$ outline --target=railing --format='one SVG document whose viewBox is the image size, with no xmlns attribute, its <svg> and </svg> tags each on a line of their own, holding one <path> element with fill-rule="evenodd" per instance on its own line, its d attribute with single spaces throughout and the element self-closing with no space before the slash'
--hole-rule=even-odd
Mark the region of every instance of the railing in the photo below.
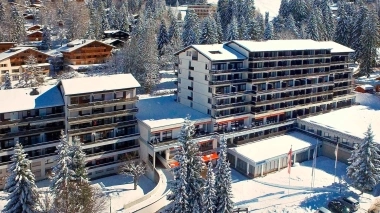
<svg viewBox="0 0 380 213">
<path fill-rule="evenodd" d="M 10 133 L 0 134 L 0 137 L 1 139 L 6 138 L 10 138 L 19 136 L 24 135 L 28 135 L 37 134 L 43 132 L 47 132 L 59 130 L 65 129 L 64 125 L 59 125 L 61 126 L 47 127 L 27 130 L 14 133 Z"/>
<path fill-rule="evenodd" d="M 257 101 L 251 101 L 253 102 L 255 106 L 265 105 L 271 103 L 286 101 L 293 100 L 293 99 L 295 100 L 299 98 L 308 97 L 312 97 L 326 94 L 330 94 L 333 93 L 333 90 L 327 90 L 329 91 L 315 92 L 317 93 L 300 94 L 296 96 L 292 96 L 283 98 L 278 98 L 269 100 Z"/>
<path fill-rule="evenodd" d="M 225 73 L 238 72 L 247 72 L 248 70 L 248 68 L 238 68 L 236 69 L 219 70 L 209 70 L 209 73 L 212 74 L 221 74 Z"/>
<path fill-rule="evenodd" d="M 99 119 L 102 117 L 106 117 L 118 115 L 122 115 L 127 113 L 138 112 L 138 108 L 136 106 L 135 108 L 122 110 L 114 111 L 110 112 L 98 113 L 94 114 L 86 115 L 75 117 L 69 117 L 68 120 L 69 122 L 81 120 L 90 119 L 96 118 Z"/>
<path fill-rule="evenodd" d="M 249 82 L 255 83 L 260 82 L 264 82 L 274 80 L 283 80 L 287 79 L 303 77 L 307 76 L 307 77 L 311 76 L 328 75 L 330 74 L 330 71 L 326 72 L 310 73 L 305 74 L 289 75 L 283 76 L 269 77 L 265 78 L 261 78 L 249 79 Z"/>
<path fill-rule="evenodd" d="M 225 84 L 238 83 L 249 82 L 249 79 L 235 79 L 233 80 L 220 80 L 222 81 L 215 80 L 209 81 L 209 85 L 218 85 Z"/>
<path fill-rule="evenodd" d="M 96 153 L 86 154 L 86 157 L 90 157 L 98 155 L 101 155 L 108 154 L 124 150 L 136 148 L 140 146 L 141 145 L 137 144 L 129 147 L 125 147 L 117 149 L 105 151 L 98 152 Z"/>
<path fill-rule="evenodd" d="M 218 109 L 237 106 L 247 105 L 251 103 L 248 101 L 244 101 L 246 102 L 231 103 L 227 104 L 213 105 L 212 106 L 213 109 Z"/>
<path fill-rule="evenodd" d="M 278 71 L 285 70 L 293 69 L 304 68 L 324 67 L 330 66 L 330 63 L 321 63 L 319 64 L 309 64 L 301 65 L 283 66 L 272 67 L 254 68 L 250 68 L 251 73 L 252 72 L 259 71 L 265 71 L 274 70 Z"/>
<path fill-rule="evenodd" d="M 345 77 L 341 78 L 337 79 L 339 78 L 335 78 L 334 82 L 348 81 L 352 80 L 353 79 L 348 77 Z"/>
<path fill-rule="evenodd" d="M 156 148 L 169 145 L 171 144 L 175 145 L 174 144 L 178 143 L 178 138 L 173 138 L 165 141 L 155 142 L 157 143 L 147 142 L 147 143 Z M 215 135 L 215 133 L 205 133 L 207 134 L 203 134 L 193 135 L 193 139 L 195 140 L 205 137 L 207 137 Z"/>
<path fill-rule="evenodd" d="M 346 64 L 351 62 L 345 61 L 331 61 L 330 64 Z"/>
<path fill-rule="evenodd" d="M 38 148 L 38 146 L 42 146 L 44 145 L 57 143 L 60 141 L 58 140 L 55 140 L 51 141 L 47 141 L 43 142 L 35 143 L 28 145 L 23 145 L 23 148 L 26 149 L 31 148 L 29 147 L 34 147 Z M 12 145 L 11 147 L 3 148 L 0 149 L 0 152 L 3 152 L 12 151 L 14 148 Z"/>
<path fill-rule="evenodd" d="M 249 57 L 249 60 L 251 61 L 255 61 L 272 60 L 284 60 L 289 59 L 306 58 L 311 58 L 309 59 L 316 58 L 327 57 L 331 57 L 331 54 L 321 54 L 317 55 L 300 55 L 284 56 L 266 57 Z"/>
<path fill-rule="evenodd" d="M 328 85 L 334 85 L 334 82 L 322 82 L 324 83 L 307 84 L 306 84 L 295 86 L 283 88 L 276 88 L 264 90 L 260 90 L 256 91 L 257 94 L 261 94 L 265 93 L 276 92 L 278 91 L 279 92 L 291 91 L 296 89 L 312 87 L 320 87 Z"/>
<path fill-rule="evenodd" d="M 140 133 L 136 132 L 138 133 L 127 134 L 129 135 L 116 136 L 116 134 L 114 134 L 112 135 L 116 137 L 112 137 L 100 139 L 96 139 L 92 141 L 86 142 L 81 142 L 85 145 L 84 146 L 97 143 L 105 142 L 109 140 L 115 140 L 120 138 L 129 137 L 139 136 Z"/>
<path fill-rule="evenodd" d="M 214 97 L 224 97 L 233 96 L 245 94 L 255 94 L 256 92 L 257 91 L 250 90 L 246 90 L 244 91 L 233 92 L 223 93 L 215 93 L 211 95 Z"/>
<path fill-rule="evenodd" d="M 115 123 L 101 125 L 88 127 L 84 128 L 74 129 L 69 129 L 68 132 L 70 134 L 74 134 L 78 133 L 91 131 L 95 131 L 103 129 L 119 127 L 130 125 L 137 124 L 137 120 L 135 119 L 133 120 L 127 121 Z"/>
<path fill-rule="evenodd" d="M 5 125 L 20 123 L 28 123 L 36 121 L 45 120 L 60 118 L 64 119 L 64 113 L 56 113 L 58 114 L 53 114 L 42 116 L 38 116 L 27 118 L 12 120 L 4 121 L 0 121 L 0 126 Z"/>
<path fill-rule="evenodd" d="M 244 111 L 246 112 L 241 112 L 225 115 L 220 115 L 213 117 L 217 119 L 218 118 L 222 118 L 231 116 L 235 116 L 247 114 L 251 113 L 248 111 Z"/>
<path fill-rule="evenodd" d="M 106 100 L 91 102 L 79 104 L 74 104 L 68 105 L 68 109 L 72 109 L 86 107 L 94 106 L 98 106 L 110 104 L 114 104 L 124 102 L 134 101 L 138 100 L 138 97 L 134 97 L 132 98 L 124 98 L 118 99 Z"/>
</svg>

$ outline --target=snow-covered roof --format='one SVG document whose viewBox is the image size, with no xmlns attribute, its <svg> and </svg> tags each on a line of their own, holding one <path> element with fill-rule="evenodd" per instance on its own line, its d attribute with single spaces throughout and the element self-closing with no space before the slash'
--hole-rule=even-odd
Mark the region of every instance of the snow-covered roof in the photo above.
<svg viewBox="0 0 380 213">
<path fill-rule="evenodd" d="M 59 106 L 64 106 L 63 98 L 59 89 L 56 85 L 52 86 L 44 86 L 37 89 L 39 93 L 38 95 L 29 95 L 33 88 L 24 88 L 5 90 L 0 90 L 0 98 L 1 102 L 0 107 L 0 113 L 13 112 L 50 107 Z"/>
<path fill-rule="evenodd" d="M 372 85 L 366 84 L 364 85 L 362 85 L 358 86 L 365 90 L 375 89 L 374 88 Z"/>
<path fill-rule="evenodd" d="M 380 134 L 376 134 L 376 133 L 380 132 L 380 97 L 376 95 L 370 94 L 361 93 L 357 93 L 356 98 L 356 102 L 361 104 L 347 108 L 341 109 L 328 113 L 307 118 L 302 120 L 337 131 L 357 137 L 364 138 L 364 134 L 370 124 L 375 135 L 374 141 L 380 144 Z"/>
<path fill-rule="evenodd" d="M 94 42 L 98 42 L 103 43 L 103 44 L 111 47 L 114 48 L 114 46 L 110 45 L 98 40 L 82 39 L 77 39 L 68 43 L 64 46 L 60 48 L 59 47 L 59 51 L 64 52 L 71 52 L 76 50 L 82 47 Z"/>
<path fill-rule="evenodd" d="M 40 63 L 35 65 L 38 67 L 50 66 L 50 63 Z M 21 65 L 22 68 L 24 68 L 28 67 L 28 65 Z"/>
<path fill-rule="evenodd" d="M 106 34 L 111 34 L 119 32 L 127 33 L 128 35 L 128 32 L 120 30 L 107 30 L 103 32 Z"/>
<path fill-rule="evenodd" d="M 94 92 L 108 91 L 117 90 L 140 87 L 140 85 L 137 81 L 132 74 L 117 74 L 115 75 L 109 75 L 90 77 L 79 78 L 67 79 L 61 81 L 64 91 L 64 95 L 68 95 L 83 94 Z"/>
<path fill-rule="evenodd" d="M 321 41 L 317 42 L 321 45 L 321 48 L 330 49 L 331 49 L 331 53 L 348 53 L 355 52 L 354 50 L 350 48 L 335 42 L 331 41 Z"/>
<path fill-rule="evenodd" d="M 234 43 L 246 49 L 251 52 L 271 51 L 292 50 L 311 50 L 328 49 L 332 49 L 332 47 L 321 47 L 321 46 L 320 42 L 315 41 L 308 39 L 297 39 L 293 40 L 273 40 L 261 41 L 239 40 L 234 40 L 227 43 L 227 45 L 230 43 Z"/>
<path fill-rule="evenodd" d="M 102 42 L 107 44 L 112 45 L 112 43 L 118 41 L 123 43 L 125 42 L 119 39 L 109 38 L 108 39 L 102 40 Z"/>
<path fill-rule="evenodd" d="M 28 30 L 27 35 L 29 35 L 37 33 L 42 34 L 43 32 L 39 30 L 34 30 L 36 31 L 29 31 Z"/>
<path fill-rule="evenodd" d="M 4 52 L 0 53 L 0 61 L 4 60 L 17 54 L 29 49 L 33 49 L 34 51 L 39 52 L 43 54 L 47 54 L 45 53 L 44 53 L 32 47 L 26 47 L 19 46 L 11 48 L 10 49 Z"/>
<path fill-rule="evenodd" d="M 253 162 L 258 163 L 263 161 L 281 156 L 286 156 L 292 146 L 293 153 L 299 150 L 307 148 L 311 146 L 316 145 L 317 139 L 296 131 L 294 131 L 285 135 L 274 137 L 249 144 L 237 147 L 238 148 L 229 148 L 228 152 L 237 154 L 244 158 Z"/>
<path fill-rule="evenodd" d="M 225 44 L 208 44 L 206 45 L 193 45 L 189 46 L 178 52 L 176 54 L 183 52 L 190 48 L 193 48 L 206 57 L 210 60 L 213 61 L 234 60 L 243 60 L 247 58 Z"/>
<path fill-rule="evenodd" d="M 88 69 L 94 67 L 101 67 L 106 65 L 104 64 L 89 64 L 85 65 L 69 65 L 67 66 L 73 70 L 75 70 Z"/>
<path fill-rule="evenodd" d="M 187 106 L 181 104 L 175 101 L 175 95 L 169 95 L 167 96 L 149 97 L 144 99 L 140 98 L 139 102 L 136 104 L 139 109 L 139 111 L 136 116 L 140 121 L 144 123 L 151 128 L 155 128 L 173 125 L 181 125 L 187 115 L 191 115 L 190 119 L 193 121 L 208 119 L 211 121 L 211 117 L 209 115 L 202 113 Z"/>
</svg>

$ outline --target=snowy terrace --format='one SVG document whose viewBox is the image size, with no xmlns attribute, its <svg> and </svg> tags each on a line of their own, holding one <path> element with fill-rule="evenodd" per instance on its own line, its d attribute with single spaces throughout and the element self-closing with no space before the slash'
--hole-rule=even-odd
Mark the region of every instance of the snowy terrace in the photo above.
<svg viewBox="0 0 380 213">
<path fill-rule="evenodd" d="M 317 143 L 317 139 L 297 131 L 293 131 L 289 133 L 281 136 L 274 137 L 234 148 L 229 148 L 228 151 L 231 165 L 244 174 L 253 177 L 263 176 L 263 175 L 273 171 L 277 171 L 287 166 L 287 155 L 291 147 L 293 152 L 293 162 L 302 162 L 311 158 L 313 152 L 309 150 L 314 148 Z"/>
<path fill-rule="evenodd" d="M 375 135 L 374 139 L 376 143 L 380 143 L 380 134 L 375 134 L 380 132 L 380 96 L 370 94 L 362 93 L 356 93 L 356 102 L 360 104 L 352 107 L 341 109 L 328 113 L 315 116 L 303 119 L 301 120 L 312 124 L 318 127 L 318 126 L 328 130 L 338 132 L 348 136 L 352 141 L 348 142 L 360 142 L 364 137 L 364 133 L 367 129 L 370 124 Z"/>
<path fill-rule="evenodd" d="M 380 85 L 380 72 L 374 72 L 373 75 L 372 73 L 368 79 L 367 76 L 363 76 L 356 79 L 355 78 L 355 83 L 358 84 L 366 84 L 371 85 L 375 87 L 376 85 Z"/>
</svg>

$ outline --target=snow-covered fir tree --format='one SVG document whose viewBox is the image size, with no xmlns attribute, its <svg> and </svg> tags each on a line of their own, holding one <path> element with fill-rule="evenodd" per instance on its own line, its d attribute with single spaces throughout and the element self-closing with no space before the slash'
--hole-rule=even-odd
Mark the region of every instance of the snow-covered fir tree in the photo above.
<svg viewBox="0 0 380 213">
<path fill-rule="evenodd" d="M 270 40 L 274 38 L 273 26 L 272 22 L 270 22 L 266 25 L 265 30 L 263 35 L 263 39 L 266 40 Z"/>
<path fill-rule="evenodd" d="M 52 44 L 51 38 L 51 34 L 50 29 L 46 26 L 44 26 L 43 31 L 42 39 L 41 43 L 41 47 L 43 47 L 43 49 L 47 50 L 51 48 L 51 42 Z"/>
<path fill-rule="evenodd" d="M 241 12 L 242 14 L 242 15 L 246 21 L 254 17 L 255 15 L 255 11 L 256 9 L 254 0 L 246 0 L 242 1 L 242 3 L 241 7 L 243 7 Z"/>
<path fill-rule="evenodd" d="M 373 189 L 380 181 L 380 150 L 378 146 L 374 141 L 374 135 L 372 131 L 371 126 L 369 126 L 365 134 L 364 132 L 365 137 L 362 143 L 355 147 L 355 148 L 352 152 L 351 156 L 348 160 L 350 165 L 347 168 L 347 176 L 352 180 L 352 184 L 362 192 Z"/>
<path fill-rule="evenodd" d="M 198 44 L 199 36 L 199 30 L 198 17 L 194 10 L 188 10 L 186 15 L 185 18 L 183 27 L 182 36 L 183 47 L 186 47 L 193 44 Z"/>
<path fill-rule="evenodd" d="M 218 39 L 217 28 L 216 23 L 213 17 L 209 16 L 205 18 L 204 18 L 201 24 L 201 30 L 199 42 L 201 44 L 214 44 L 218 43 Z"/>
<path fill-rule="evenodd" d="M 25 70 L 19 77 L 19 82 L 14 86 L 17 88 L 37 87 L 43 84 L 44 80 L 44 75 L 40 66 L 38 66 L 38 62 L 37 58 L 33 55 L 29 55 L 27 59 L 25 61 L 26 65 Z"/>
<path fill-rule="evenodd" d="M 118 20 L 119 21 L 117 16 L 120 14 L 116 11 L 115 4 L 111 2 L 111 6 L 108 11 L 108 22 L 111 30 L 112 29 L 114 30 L 117 29 L 119 26 Z"/>
<path fill-rule="evenodd" d="M 20 13 L 15 6 L 12 6 L 11 8 L 11 12 L 10 35 L 10 41 L 20 43 L 23 41 L 24 41 L 26 35 L 24 27 L 24 19 L 20 14 Z"/>
<path fill-rule="evenodd" d="M 341 44 L 346 46 L 350 46 L 350 37 L 352 28 L 351 25 L 351 20 L 345 10 L 344 4 L 339 4 L 338 11 L 338 15 L 336 28 L 335 30 L 334 41 Z"/>
<path fill-rule="evenodd" d="M 118 25 L 117 29 L 127 32 L 129 31 L 129 24 L 130 26 L 129 18 L 128 5 L 128 1 L 123 1 L 123 2 L 119 10 L 119 12 L 117 16 L 118 20 Z"/>
<path fill-rule="evenodd" d="M 73 143 L 70 148 L 70 154 L 72 157 L 72 170 L 75 172 L 74 177 L 75 181 L 79 183 L 88 183 L 89 181 L 87 176 L 88 172 L 86 166 L 86 155 L 82 148 L 82 145 L 78 137 L 74 137 Z"/>
<path fill-rule="evenodd" d="M 157 36 L 157 44 L 158 56 L 160 57 L 164 55 L 165 54 L 164 49 L 165 46 L 168 45 L 170 40 L 169 41 L 168 33 L 166 27 L 165 21 L 166 20 L 162 19 L 159 28 Z"/>
<path fill-rule="evenodd" d="M 217 35 L 218 43 L 222 43 L 223 39 L 223 31 L 220 15 L 219 13 L 216 13 L 214 18 L 216 23 L 216 27 Z"/>
<path fill-rule="evenodd" d="M 229 0 L 218 0 L 217 7 L 217 14 L 219 14 L 221 26 L 223 30 L 222 31 L 222 32 L 226 32 L 227 31 L 227 27 L 231 20 L 232 16 L 233 15 L 229 13 Z"/>
<path fill-rule="evenodd" d="M 378 44 L 380 43 L 379 25 L 379 21 L 378 17 L 376 13 L 371 11 L 367 16 L 363 24 L 362 29 L 362 34 L 360 38 L 360 47 L 359 51 L 360 55 L 358 55 L 360 64 L 360 70 L 361 74 L 366 75 L 368 78 L 373 71 L 373 69 L 376 65 L 377 51 Z"/>
<path fill-rule="evenodd" d="M 180 30 L 180 26 L 179 28 L 178 21 L 174 16 L 173 14 L 172 18 L 169 14 L 170 20 L 170 24 L 168 32 L 168 38 L 171 43 L 173 38 L 177 38 L 177 39 L 181 37 Z M 170 9 L 169 11 L 171 11 Z"/>
<path fill-rule="evenodd" d="M 249 37 L 248 41 L 249 40 L 261 40 L 262 36 L 262 31 L 260 34 L 259 29 L 259 25 L 256 19 L 256 17 L 253 17 L 247 20 L 247 30 Z"/>
<path fill-rule="evenodd" d="M 4 79 L 3 89 L 5 90 L 12 89 L 12 83 L 11 81 L 9 72 L 6 72 Z"/>
<path fill-rule="evenodd" d="M 329 40 L 327 41 L 333 40 L 335 28 L 333 14 L 330 8 L 329 4 L 329 0 L 322 0 L 320 7 L 321 9 L 322 15 L 322 19 L 325 30 L 325 34 L 324 36 L 325 40 Z"/>
<path fill-rule="evenodd" d="M 238 24 L 235 16 L 233 16 L 231 21 L 227 28 L 227 39 L 226 37 L 227 41 L 229 41 L 239 39 L 239 37 Z"/>
<path fill-rule="evenodd" d="M 250 38 L 249 32 L 248 31 L 248 27 L 245 19 L 244 16 L 240 16 L 240 20 L 239 23 L 240 27 L 238 28 L 239 36 L 238 36 L 240 40 L 249 40 Z"/>
<path fill-rule="evenodd" d="M 204 187 L 203 200 L 203 204 L 202 204 L 204 212 L 205 213 L 214 213 L 216 208 L 215 203 L 216 199 L 215 180 L 215 176 L 213 170 L 213 166 L 211 162 L 209 162 L 208 165 L 208 167 L 206 179 Z"/>
<path fill-rule="evenodd" d="M 284 39 L 279 36 L 281 36 L 281 32 L 282 34 L 286 29 L 285 25 L 285 21 L 282 16 L 277 16 L 272 20 L 273 26 L 273 30 L 274 38 L 279 39 Z"/>
<path fill-rule="evenodd" d="M 12 162 L 8 170 L 9 174 L 6 180 L 4 191 L 8 193 L 8 201 L 3 210 L 1 211 L 4 213 L 36 213 L 38 209 L 37 205 L 39 197 L 35 183 L 35 179 L 34 175 L 29 168 L 31 163 L 26 157 L 26 155 L 21 144 L 17 142 L 14 148 L 14 153 L 11 157 Z"/>
<path fill-rule="evenodd" d="M 101 27 L 101 32 L 104 33 L 104 31 L 109 30 L 110 30 L 110 26 L 108 18 L 107 12 L 104 7 L 102 2 L 101 4 L 100 2 L 100 6 L 99 9 L 98 9 L 100 13 Z"/>
<path fill-rule="evenodd" d="M 262 14 L 260 12 L 259 15 L 258 13 L 256 17 L 257 27 L 257 31 L 256 29 L 258 37 L 257 41 L 258 40 L 261 40 L 263 38 L 265 27 L 264 22 L 264 18 Z"/>
<path fill-rule="evenodd" d="M 220 149 L 219 158 L 217 161 L 215 176 L 216 202 L 215 201 L 216 209 L 216 213 L 232 212 L 234 205 L 232 199 L 233 195 L 232 192 L 232 188 L 231 171 L 229 162 L 227 160 L 227 141 L 224 134 L 220 141 Z"/>
<path fill-rule="evenodd" d="M 4 5 L 3 4 L 5 3 L 1 2 L 0 3 L 0 24 L 5 18 L 5 14 L 6 16 Z"/>
<path fill-rule="evenodd" d="M 279 11 L 279 15 L 286 18 L 289 14 L 290 10 L 289 12 L 289 7 L 288 0 L 281 0 Z"/>
<path fill-rule="evenodd" d="M 307 24 L 306 29 L 307 38 L 317 41 L 321 40 L 320 39 L 320 37 L 318 29 L 318 25 L 316 15 L 314 11 L 311 11 L 311 13 L 308 20 Z"/>
<path fill-rule="evenodd" d="M 352 38 L 350 47 L 352 47 L 355 51 L 355 52 L 352 56 L 352 58 L 356 61 L 358 61 L 360 56 L 361 54 L 362 56 L 361 50 L 363 49 L 362 46 L 361 38 L 362 38 L 363 29 L 362 29 L 364 25 L 363 24 L 365 21 L 367 17 L 369 12 L 368 8 L 364 5 L 361 5 L 355 17 L 353 18 L 355 18 L 353 26 L 352 34 Z"/>
<path fill-rule="evenodd" d="M 172 211 L 177 212 L 184 212 L 182 213 L 193 212 L 191 207 L 199 206 L 199 212 L 203 212 L 202 205 L 202 192 L 204 181 L 201 176 L 201 172 L 205 165 L 203 164 L 201 156 L 199 150 L 198 144 L 193 141 L 192 137 L 194 133 L 194 126 L 188 116 L 184 122 L 183 127 L 182 125 L 180 136 L 178 140 L 180 144 L 181 149 L 175 157 L 175 159 L 180 163 L 179 167 L 175 169 L 175 178 L 171 187 L 172 193 L 168 195 L 167 199 L 173 201 Z M 180 189 L 177 187 L 183 187 Z M 182 196 L 181 193 L 184 193 Z M 183 192 L 183 188 L 185 191 Z"/>
<path fill-rule="evenodd" d="M 267 26 L 269 22 L 269 12 L 265 12 L 265 14 L 264 18 L 265 16 L 264 21 L 264 25 Z"/>
<path fill-rule="evenodd" d="M 308 9 L 307 1 L 303 0 L 290 0 L 288 3 L 289 12 L 292 14 L 296 22 L 296 25 L 299 27 L 303 21 L 306 21 L 309 16 L 309 12 L 310 12 Z"/>
</svg>

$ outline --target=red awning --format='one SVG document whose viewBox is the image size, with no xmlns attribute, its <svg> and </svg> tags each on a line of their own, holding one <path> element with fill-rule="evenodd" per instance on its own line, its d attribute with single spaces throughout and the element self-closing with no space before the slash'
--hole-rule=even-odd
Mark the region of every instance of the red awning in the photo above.
<svg viewBox="0 0 380 213">
<path fill-rule="evenodd" d="M 171 162 L 169 165 L 172 169 L 173 168 L 180 166 L 178 165 L 180 164 L 176 161 Z"/>
<path fill-rule="evenodd" d="M 217 153 L 216 152 L 209 155 L 206 155 L 202 156 L 203 163 L 204 162 L 208 162 L 212 160 L 218 159 L 219 157 Z"/>
</svg>

